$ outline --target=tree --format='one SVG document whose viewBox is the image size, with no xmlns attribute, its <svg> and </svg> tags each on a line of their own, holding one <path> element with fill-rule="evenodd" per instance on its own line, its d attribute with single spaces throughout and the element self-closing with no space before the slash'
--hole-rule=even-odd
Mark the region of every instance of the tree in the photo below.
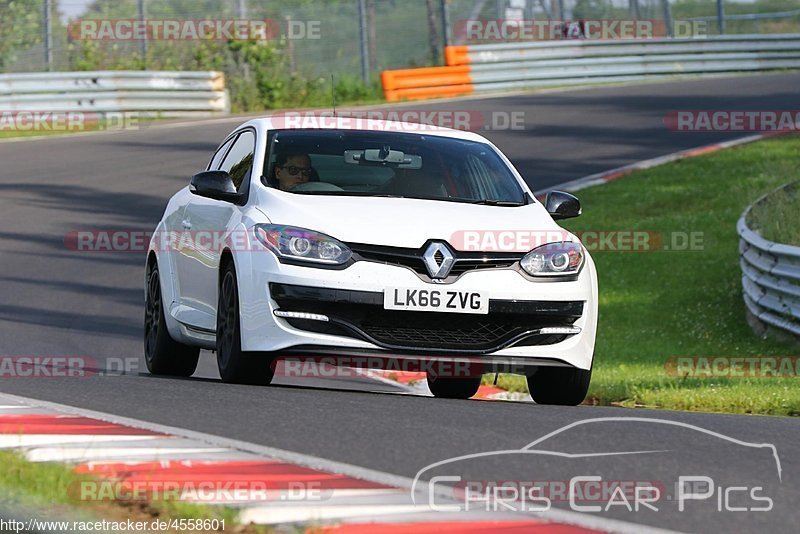
<svg viewBox="0 0 800 534">
<path fill-rule="evenodd" d="M 20 50 L 42 42 L 43 24 L 43 7 L 42 0 L 0 0 L 0 70 L 4 70 L 7 66 L 16 60 L 16 53 Z M 58 11 L 54 7 L 53 14 Z"/>
</svg>

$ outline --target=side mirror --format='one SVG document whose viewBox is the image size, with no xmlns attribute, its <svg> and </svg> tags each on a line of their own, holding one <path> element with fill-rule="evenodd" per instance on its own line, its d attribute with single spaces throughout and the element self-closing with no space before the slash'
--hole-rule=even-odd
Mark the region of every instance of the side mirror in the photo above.
<svg viewBox="0 0 800 534">
<path fill-rule="evenodd" d="M 580 202 L 575 196 L 561 191 L 553 191 L 547 194 L 545 204 L 546 209 L 551 216 L 555 220 L 572 218 L 580 216 L 582 212 Z"/>
<path fill-rule="evenodd" d="M 242 197 L 237 191 L 228 172 L 226 171 L 213 170 L 201 172 L 193 176 L 190 183 L 190 191 L 195 194 L 214 199 L 237 203 L 241 203 Z"/>
</svg>

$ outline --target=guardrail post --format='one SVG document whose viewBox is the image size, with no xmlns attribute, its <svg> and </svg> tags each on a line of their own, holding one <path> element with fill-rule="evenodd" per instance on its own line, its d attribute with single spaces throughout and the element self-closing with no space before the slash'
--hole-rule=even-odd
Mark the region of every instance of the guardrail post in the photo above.
<svg viewBox="0 0 800 534">
<path fill-rule="evenodd" d="M 664 20 L 667 33 L 669 37 L 674 37 L 673 24 L 673 20 L 670 2 L 670 0 L 662 0 L 662 4 Z"/>
<path fill-rule="evenodd" d="M 367 0 L 366 6 L 367 18 L 368 55 L 369 59 L 369 69 L 370 75 L 377 70 L 377 47 L 376 24 L 376 9 L 375 0 Z"/>
<path fill-rule="evenodd" d="M 52 33 L 51 10 L 51 0 L 44 0 L 43 5 L 43 25 L 44 59 L 48 71 L 52 70 Z"/>
<path fill-rule="evenodd" d="M 444 46 L 446 47 L 451 44 L 451 38 L 450 27 L 449 14 L 447 4 L 447 0 L 440 0 L 440 6 L 442 29 Z"/>
<path fill-rule="evenodd" d="M 289 70 L 290 74 L 294 76 L 297 71 L 293 39 L 286 39 L 286 49 L 289 66 Z M 286 15 L 284 19 L 287 28 L 291 27 L 291 23 L 292 19 L 290 15 Z"/>
<path fill-rule="evenodd" d="M 725 17 L 724 10 L 723 0 L 717 0 L 717 14 L 719 33 L 723 35 L 726 31 Z"/>
<path fill-rule="evenodd" d="M 369 83 L 369 56 L 367 32 L 367 19 L 365 0 L 358 0 L 359 39 L 360 44 L 361 66 L 361 73 L 362 79 L 365 84 Z"/>
<path fill-rule="evenodd" d="M 629 9 L 634 19 L 641 19 L 641 13 L 640 6 L 638 0 L 629 0 Z"/>
<path fill-rule="evenodd" d="M 144 37 L 140 42 L 140 49 L 145 67 L 147 63 L 148 41 L 146 33 Z M 140 22 L 144 27 L 145 15 L 145 11 L 144 0 L 138 0 L 137 6 L 138 10 L 138 17 Z"/>
<path fill-rule="evenodd" d="M 566 17 L 565 12 L 564 0 L 559 0 L 557 1 L 558 7 L 558 17 L 561 22 L 563 22 Z"/>
</svg>

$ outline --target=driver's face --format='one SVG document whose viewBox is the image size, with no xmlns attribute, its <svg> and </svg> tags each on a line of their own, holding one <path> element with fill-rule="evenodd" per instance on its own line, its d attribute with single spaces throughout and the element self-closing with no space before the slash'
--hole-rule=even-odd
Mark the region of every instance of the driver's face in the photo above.
<svg viewBox="0 0 800 534">
<path fill-rule="evenodd" d="M 280 189 L 286 191 L 291 189 L 301 183 L 308 182 L 310 178 L 311 166 L 311 162 L 309 156 L 295 156 L 289 158 L 284 166 L 276 168 L 276 177 Z"/>
</svg>

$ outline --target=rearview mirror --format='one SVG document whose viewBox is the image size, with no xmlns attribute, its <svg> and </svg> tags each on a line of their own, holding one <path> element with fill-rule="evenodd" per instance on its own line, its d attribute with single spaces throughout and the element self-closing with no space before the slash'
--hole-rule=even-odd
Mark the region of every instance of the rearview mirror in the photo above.
<svg viewBox="0 0 800 534">
<path fill-rule="evenodd" d="M 554 220 L 573 218 L 581 215 L 582 211 L 580 202 L 574 195 L 559 191 L 552 191 L 546 195 L 545 205 L 546 209 Z"/>
<path fill-rule="evenodd" d="M 242 199 L 242 195 L 238 193 L 232 181 L 230 174 L 226 171 L 213 170 L 201 172 L 193 176 L 190 183 L 190 191 L 195 194 L 206 197 L 240 204 Z"/>
<path fill-rule="evenodd" d="M 345 150 L 344 155 L 344 162 L 350 164 L 355 164 L 390 165 L 394 168 L 418 169 L 422 168 L 422 157 L 418 155 L 412 155 L 406 154 L 400 151 L 388 149 L 385 146 L 384 149 Z"/>
</svg>

